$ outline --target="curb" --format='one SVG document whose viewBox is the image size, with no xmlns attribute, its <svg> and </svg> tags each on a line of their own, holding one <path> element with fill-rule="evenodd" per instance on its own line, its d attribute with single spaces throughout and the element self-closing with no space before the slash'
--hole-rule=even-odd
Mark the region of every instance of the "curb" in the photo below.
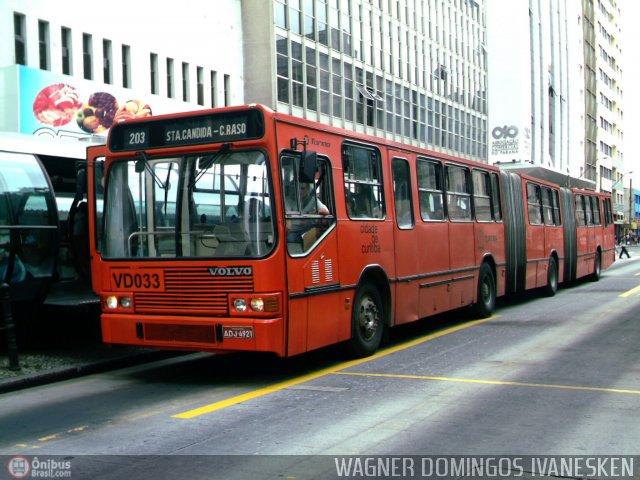
<svg viewBox="0 0 640 480">
<path fill-rule="evenodd" d="M 64 367 L 17 377 L 0 380 L 0 394 L 2 394 L 33 387 L 80 377 L 83 376 L 137 365 L 175 356 L 177 352 L 157 351 L 150 351 L 127 355 L 118 358 L 101 360 L 93 362 L 68 367 Z"/>
</svg>

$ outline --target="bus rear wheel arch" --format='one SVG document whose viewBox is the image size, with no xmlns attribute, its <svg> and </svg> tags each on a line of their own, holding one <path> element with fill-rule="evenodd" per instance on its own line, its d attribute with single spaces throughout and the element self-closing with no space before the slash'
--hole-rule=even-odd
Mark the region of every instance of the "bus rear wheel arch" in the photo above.
<svg viewBox="0 0 640 480">
<path fill-rule="evenodd" d="M 351 337 L 348 346 L 349 352 L 352 356 L 360 358 L 369 356 L 376 352 L 380 345 L 383 335 L 383 331 L 385 327 L 385 308 L 380 291 L 374 283 L 367 281 L 359 286 L 355 295 L 352 312 Z"/>
</svg>

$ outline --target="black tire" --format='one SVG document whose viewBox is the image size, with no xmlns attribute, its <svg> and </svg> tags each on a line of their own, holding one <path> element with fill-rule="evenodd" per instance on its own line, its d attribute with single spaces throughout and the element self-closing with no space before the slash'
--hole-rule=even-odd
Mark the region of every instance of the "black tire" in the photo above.
<svg viewBox="0 0 640 480">
<path fill-rule="evenodd" d="M 486 318 L 491 316 L 495 310 L 496 298 L 496 285 L 494 275 L 492 269 L 487 263 L 483 263 L 480 269 L 478 281 L 477 294 L 476 302 L 473 308 L 475 314 L 480 318 Z"/>
<path fill-rule="evenodd" d="M 544 288 L 544 292 L 546 296 L 551 297 L 555 295 L 558 289 L 558 268 L 555 260 L 552 256 L 549 260 L 548 267 L 547 283 Z"/>
<path fill-rule="evenodd" d="M 364 283 L 358 290 L 354 301 L 352 313 L 352 327 L 351 338 L 349 344 L 349 351 L 352 356 L 359 358 L 369 356 L 376 352 L 379 347 L 383 335 L 384 323 L 384 310 L 380 294 L 377 288 L 370 283 Z"/>
<path fill-rule="evenodd" d="M 601 256 L 599 252 L 596 252 L 595 260 L 594 265 L 594 272 L 590 275 L 590 280 L 594 281 L 599 281 L 599 280 L 601 276 Z"/>
</svg>

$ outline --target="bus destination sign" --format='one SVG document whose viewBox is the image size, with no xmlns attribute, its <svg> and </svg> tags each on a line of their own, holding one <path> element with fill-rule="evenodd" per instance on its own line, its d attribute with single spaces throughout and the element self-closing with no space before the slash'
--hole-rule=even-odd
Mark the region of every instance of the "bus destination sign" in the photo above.
<svg viewBox="0 0 640 480">
<path fill-rule="evenodd" d="M 199 145 L 210 143 L 224 143 L 261 138 L 265 134 L 264 118 L 262 112 L 254 109 L 240 111 L 200 114 L 169 119 L 151 119 L 147 121 L 117 124 L 112 127 L 109 136 L 109 149 L 114 152 L 121 152 L 180 146 Z"/>
</svg>

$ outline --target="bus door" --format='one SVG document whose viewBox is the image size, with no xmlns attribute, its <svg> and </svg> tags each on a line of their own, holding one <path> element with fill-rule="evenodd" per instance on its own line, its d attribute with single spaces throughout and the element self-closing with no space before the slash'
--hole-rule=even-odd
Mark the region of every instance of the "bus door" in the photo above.
<svg viewBox="0 0 640 480">
<path fill-rule="evenodd" d="M 471 202 L 471 177 L 469 168 L 450 164 L 445 167 L 446 191 L 446 203 L 449 221 L 450 269 L 451 275 L 450 290 L 450 308 L 456 308 L 470 304 L 473 300 L 476 291 L 475 286 L 475 279 L 477 275 L 475 253 L 475 237 L 473 216 Z"/>
<path fill-rule="evenodd" d="M 450 254 L 449 227 L 446 217 L 444 195 L 444 171 L 443 166 L 439 161 L 425 158 L 417 158 L 417 174 L 420 221 L 416 226 L 419 247 L 415 257 L 418 271 L 425 276 L 420 280 L 419 295 L 419 316 L 424 317 L 438 313 L 449 309 L 448 289 L 450 288 L 449 262 Z"/>
<path fill-rule="evenodd" d="M 300 173 L 304 153 L 285 150 L 280 157 L 280 163 L 285 217 L 285 241 L 287 253 L 287 279 L 289 296 L 288 347 L 289 355 L 331 344 L 348 337 L 349 324 L 345 326 L 347 332 L 340 332 L 340 317 L 338 310 L 339 297 L 337 292 L 331 293 L 331 289 L 339 284 L 338 247 L 335 226 L 336 222 L 331 167 L 328 157 L 317 157 L 315 172 L 305 178 Z"/>
<path fill-rule="evenodd" d="M 589 233 L 586 203 L 589 200 L 583 194 L 575 194 L 575 201 L 576 226 L 577 240 L 577 255 L 576 278 L 579 278 L 589 273 L 587 266 L 587 258 L 589 255 Z"/>
<path fill-rule="evenodd" d="M 586 207 L 588 210 L 588 224 L 591 228 L 589 229 L 588 248 L 588 252 L 595 254 L 597 247 L 602 244 L 602 228 L 600 211 L 598 197 L 591 195 L 585 197 Z"/>
<path fill-rule="evenodd" d="M 389 152 L 389 156 L 393 158 L 391 162 L 394 200 L 394 241 L 395 273 L 397 280 L 395 286 L 394 323 L 398 324 L 418 320 L 418 296 L 419 282 L 416 278 L 418 271 L 418 265 L 416 259 L 418 251 L 418 239 L 415 229 L 415 219 L 410 168 L 409 163 L 406 159 Z"/>
<path fill-rule="evenodd" d="M 546 284 L 546 267 L 545 236 L 545 229 L 543 220 L 542 197 L 541 186 L 530 182 L 526 182 L 526 187 L 528 218 L 526 229 L 527 261 L 526 289 L 535 288 Z"/>
</svg>

